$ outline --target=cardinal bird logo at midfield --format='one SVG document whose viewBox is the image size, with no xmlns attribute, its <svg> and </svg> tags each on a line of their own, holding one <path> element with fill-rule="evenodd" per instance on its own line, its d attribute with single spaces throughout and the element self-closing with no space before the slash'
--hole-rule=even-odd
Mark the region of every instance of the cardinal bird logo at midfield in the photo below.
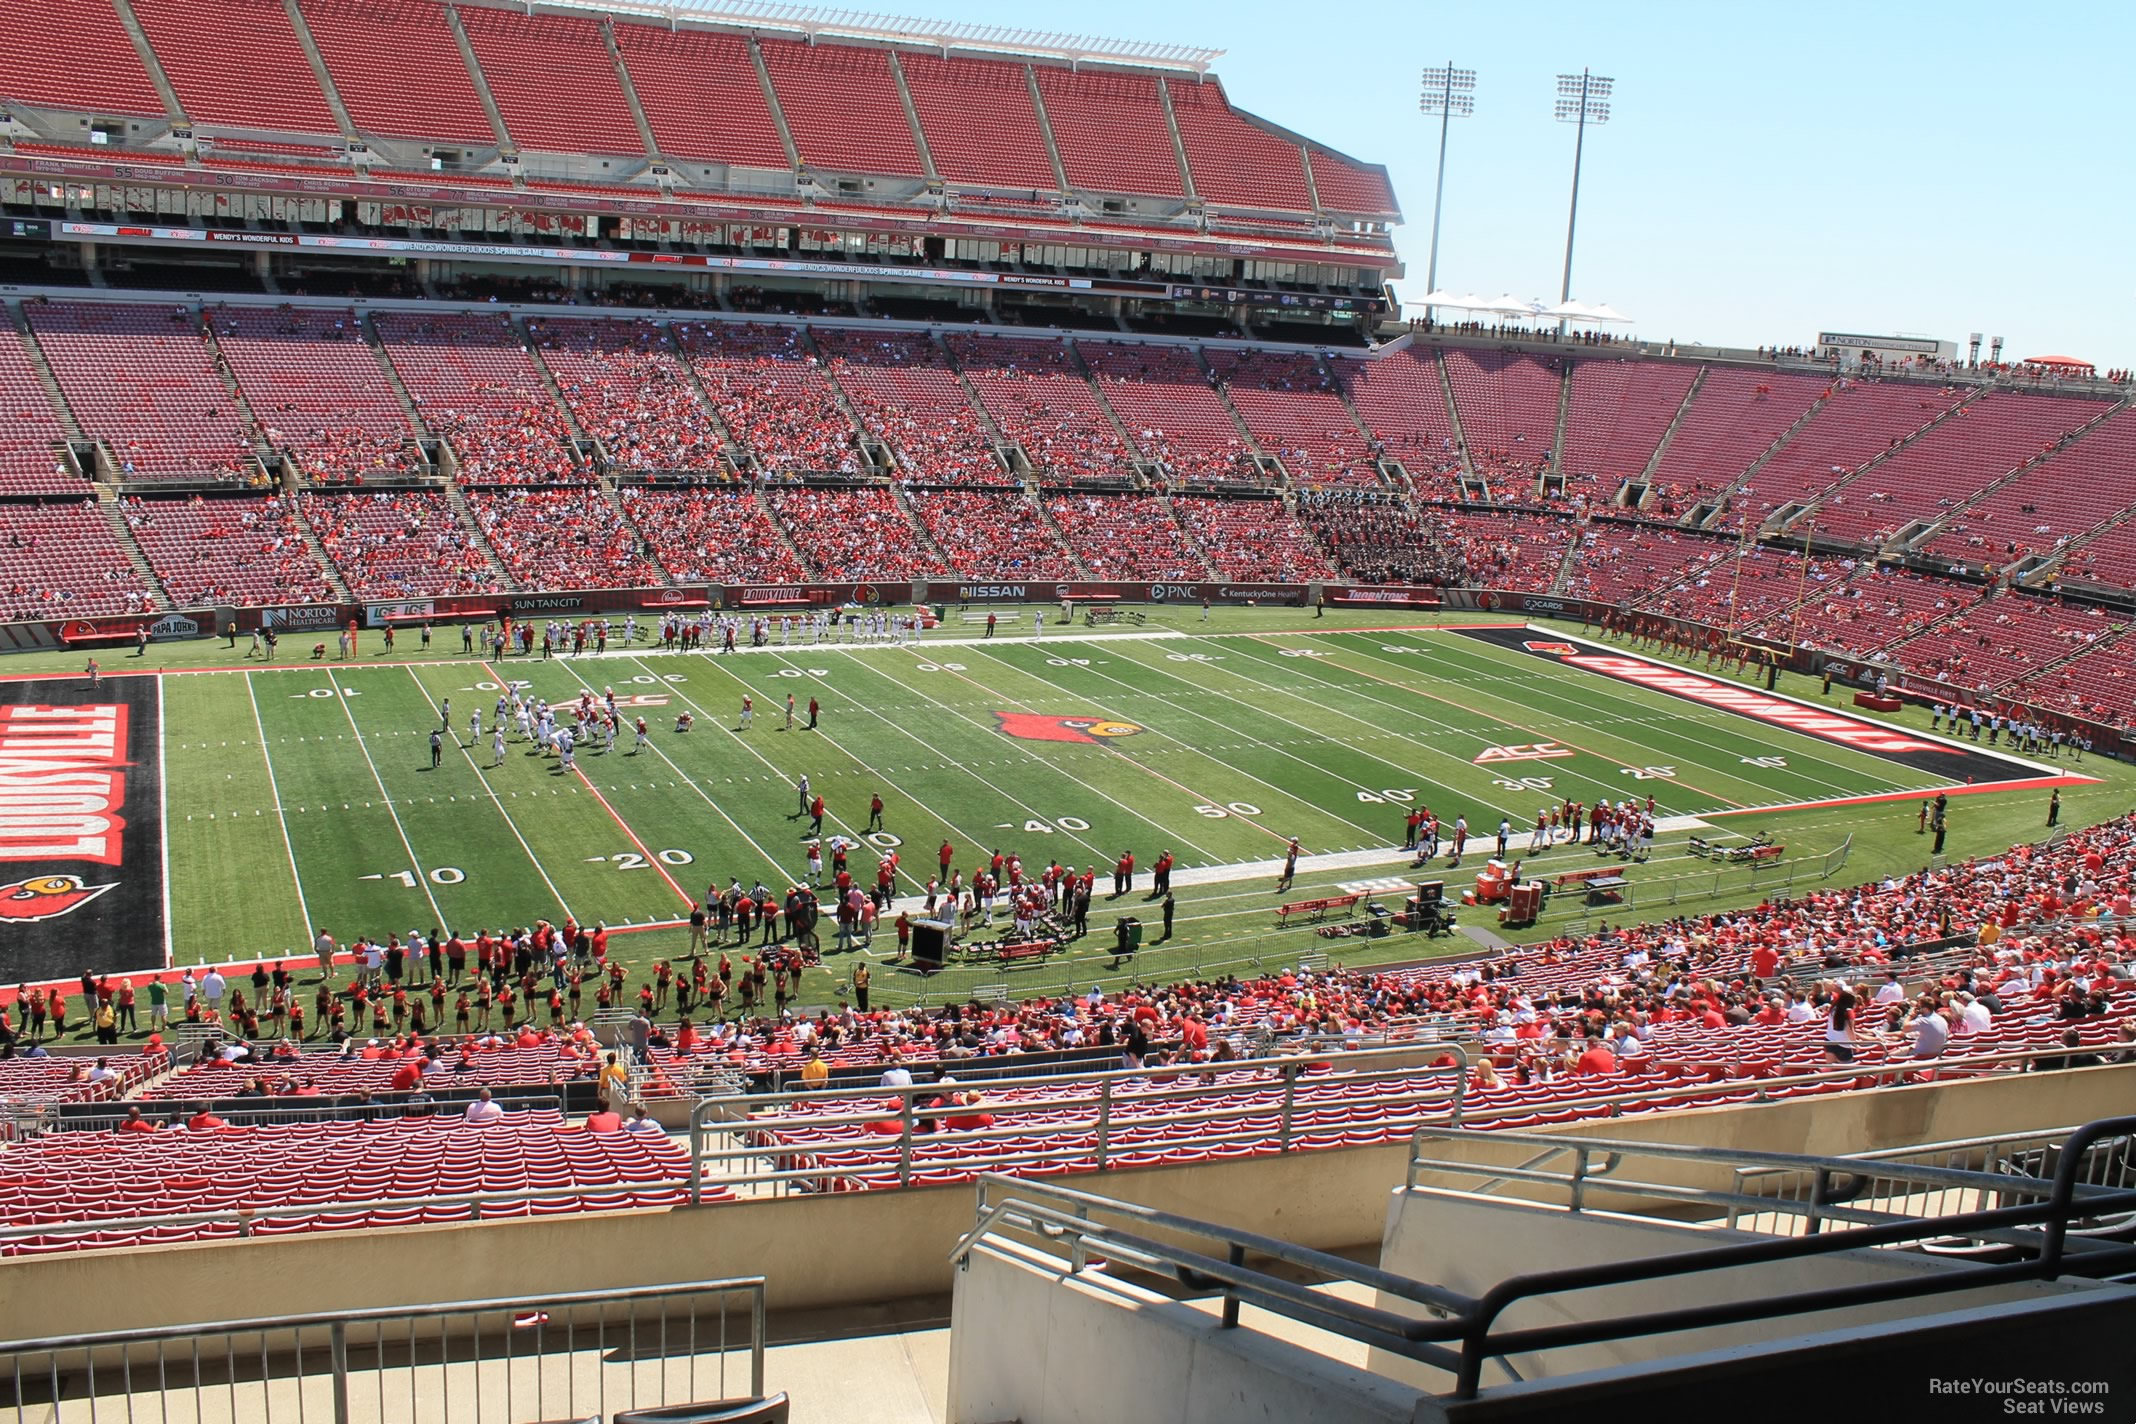
<svg viewBox="0 0 2136 1424">
<path fill-rule="evenodd" d="M 0 886 L 0 923 L 44 921 L 69 913 L 115 887 L 116 882 L 96 885 L 86 885 L 78 875 L 52 873 Z"/>
<path fill-rule="evenodd" d="M 998 730 L 1005 735 L 1019 739 L 1084 744 L 1099 744 L 1106 740 L 1133 735 L 1144 730 L 1140 725 L 1119 720 L 1092 716 L 1064 717 L 996 711 Z"/>
</svg>

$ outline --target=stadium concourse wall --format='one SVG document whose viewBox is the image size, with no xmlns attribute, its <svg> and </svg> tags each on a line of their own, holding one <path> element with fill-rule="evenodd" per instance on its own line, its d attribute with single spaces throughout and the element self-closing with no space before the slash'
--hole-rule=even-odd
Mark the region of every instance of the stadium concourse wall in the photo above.
<svg viewBox="0 0 2136 1424">
<path fill-rule="evenodd" d="M 296 1235 L 0 1260 L 0 1340 L 187 1325 L 231 1316 L 272 1317 L 408 1305 L 440 1298 L 515 1299 L 553 1291 L 561 1278 L 575 1289 L 626 1288 L 761 1273 L 768 1278 L 771 1309 L 803 1309 L 868 1304 L 948 1292 L 954 1282 L 951 1247 L 974 1220 L 976 1192 L 968 1185 L 749 1200 L 706 1206 Z M 2136 1065 L 1982 1077 L 1755 1104 L 1598 1119 L 1554 1129 L 1559 1133 L 1822 1155 L 1873 1151 L 2008 1132 L 2052 1129 L 2121 1113 L 2136 1090 Z M 1403 1143 L 1269 1155 L 1205 1165 L 1121 1170 L 1075 1180 L 1118 1198 L 1323 1249 L 1350 1249 L 1381 1241 L 1390 1196 L 1405 1180 L 1411 1145 Z M 1726 1169 L 1688 1161 L 1654 1164 L 1653 1180 L 1718 1189 L 1733 1185 Z M 1508 1151 L 1485 1140 L 1438 1148 L 1498 1166 Z"/>
</svg>

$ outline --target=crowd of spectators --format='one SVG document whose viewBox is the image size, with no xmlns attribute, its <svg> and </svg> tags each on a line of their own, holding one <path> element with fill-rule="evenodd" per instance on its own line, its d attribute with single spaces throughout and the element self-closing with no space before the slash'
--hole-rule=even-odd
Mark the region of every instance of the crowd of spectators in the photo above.
<svg viewBox="0 0 2136 1424">
<path fill-rule="evenodd" d="M 580 428 L 599 443 L 610 467 L 619 471 L 657 473 L 699 473 L 719 470 L 723 443 L 715 422 L 668 343 L 662 327 L 652 322 L 529 319 L 527 324 Z"/>
<path fill-rule="evenodd" d="M 1135 453 L 1126 445 L 1062 342 L 1008 339 L 952 333 L 947 339 L 949 348 L 1003 435 L 1020 446 L 1044 480 L 1071 483 L 1086 480 L 1132 483 L 1135 473 Z"/>
<path fill-rule="evenodd" d="M 514 581 L 524 588 L 553 589 L 657 586 L 661 581 L 657 566 L 644 554 L 637 529 L 607 495 L 591 487 L 470 492 L 468 502 L 477 526 Z"/>
<path fill-rule="evenodd" d="M 625 508 L 668 573 L 682 584 L 805 583 L 811 574 L 776 527 L 755 489 L 729 487 L 663 490 L 628 485 L 618 493 Z"/>
<path fill-rule="evenodd" d="M 1053 494 L 1046 498 L 1046 511 L 1077 558 L 1095 579 L 1142 580 L 1197 580 L 1209 577 L 1209 570 L 1188 542 L 1171 506 L 1162 498 L 1150 495 Z"/>
<path fill-rule="evenodd" d="M 386 434 L 351 426 L 322 427 L 303 437 L 295 453 L 306 483 L 317 486 L 360 485 L 379 480 L 417 477 L 427 474 L 427 465 L 415 440 L 406 431 Z M 282 433 L 278 427 L 268 428 L 269 442 L 279 444 Z"/>
<path fill-rule="evenodd" d="M 932 539 L 959 576 L 1052 580 L 1080 578 L 1072 555 L 1048 525 L 1040 509 L 1025 492 L 916 491 L 910 502 Z"/>
<path fill-rule="evenodd" d="M 1459 509 L 1444 509 L 1433 512 L 1459 562 L 1447 580 L 1484 588 L 1500 588 L 1536 593 L 1548 592 L 1560 572 L 1567 551 L 1582 527 L 1577 521 L 1556 515 L 1524 510 L 1485 514 Z"/>
<path fill-rule="evenodd" d="M 1462 582 L 1462 554 L 1449 537 L 1440 512 L 1430 507 L 1411 504 L 1390 493 L 1342 489 L 1307 491 L 1298 497 L 1298 511 L 1329 555 L 1350 578 L 1363 582 L 1448 584 Z"/>
<path fill-rule="evenodd" d="M 1610 605 L 1628 601 L 1699 575 L 1736 552 L 1734 540 L 1698 534 L 1671 526 L 1618 521 L 1589 523 L 1580 536 L 1580 549 L 1571 572 L 1570 593 Z"/>
<path fill-rule="evenodd" d="M 128 527 L 172 601 L 179 606 L 293 604 L 333 601 L 335 595 L 325 571 L 297 526 L 292 499 L 219 496 L 212 499 L 197 494 L 186 498 L 125 498 L 120 506 Z"/>
<path fill-rule="evenodd" d="M 903 580 L 948 576 L 948 571 L 925 545 L 912 521 L 889 490 L 880 488 L 808 488 L 766 490 L 772 510 L 800 553 L 827 579 Z"/>
<path fill-rule="evenodd" d="M 787 476 L 806 472 L 859 474 L 864 468 L 854 429 L 800 327 L 739 323 L 701 324 L 677 323 L 671 328 L 731 437 L 753 454 L 766 475 Z"/>
<path fill-rule="evenodd" d="M 563 411 L 543 392 L 508 393 L 493 391 L 500 399 L 491 409 L 465 412 L 447 409 L 429 414 L 430 428 L 450 445 L 459 459 L 457 480 L 468 485 L 545 486 L 587 482 L 592 473 L 578 462 L 570 443 L 572 436 Z"/>
<path fill-rule="evenodd" d="M 1335 577 L 1335 567 L 1314 541 L 1312 531 L 1280 498 L 1260 499 L 1180 496 L 1171 500 L 1178 518 L 1215 574 L 1221 579 L 1301 583 Z"/>
<path fill-rule="evenodd" d="M 928 336 L 899 332 L 860 332 L 817 327 L 814 338 L 829 357 L 830 369 L 870 432 L 892 449 L 901 479 L 912 485 L 1005 485 L 1013 481 L 994 452 L 992 438 L 956 376 Z"/>
<path fill-rule="evenodd" d="M 478 594 L 498 591 L 501 582 L 493 565 L 442 494 L 423 489 L 308 496 L 301 512 L 352 594 L 360 599 L 392 600 L 446 594 Z"/>
</svg>

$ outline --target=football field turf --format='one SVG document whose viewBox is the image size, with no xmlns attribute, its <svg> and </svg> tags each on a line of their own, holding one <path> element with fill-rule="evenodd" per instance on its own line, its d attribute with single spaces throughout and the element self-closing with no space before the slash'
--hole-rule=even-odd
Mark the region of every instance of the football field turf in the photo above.
<svg viewBox="0 0 2136 1424">
<path fill-rule="evenodd" d="M 805 772 L 828 803 L 824 831 L 863 842 L 852 869 L 868 884 L 879 849 L 900 850 L 900 894 L 919 892 L 947 839 L 967 875 L 986 850 L 1015 851 L 1033 871 L 1053 858 L 1100 872 L 1082 982 L 1107 964 L 1113 913 L 1154 915 L 1146 867 L 1166 848 L 1178 857 L 1180 970 L 1226 961 L 1218 946 L 1289 953 L 1314 946 L 1309 930 L 1271 937 L 1272 906 L 1353 886 L 1389 890 L 1414 874 L 1399 848 L 1409 805 L 1426 804 L 1449 827 L 1464 814 L 1475 838 L 1461 870 L 1424 872 L 1456 892 L 1470 882 L 1504 816 L 1521 851 L 1541 805 L 1653 796 L 1665 831 L 1640 879 L 1705 869 L 1684 854 L 1689 832 L 1724 844 L 1784 822 L 1795 865 L 1834 849 L 1882 796 L 2061 773 L 1847 720 L 1893 752 L 1788 727 L 1573 663 L 1613 651 L 1511 626 L 1314 632 L 1310 623 L 1207 634 L 1185 619 L 1161 632 L 980 640 L 947 629 L 915 647 L 774 647 L 725 655 L 637 651 L 571 660 L 356 660 L 163 672 L 160 720 L 171 962 L 299 954 L 316 928 L 342 941 L 443 925 L 464 934 L 568 917 L 627 930 L 614 945 L 634 965 L 681 952 L 690 900 L 733 879 L 783 888 L 806 869 L 795 778 Z M 581 751 L 573 772 L 514 736 L 494 768 L 490 727 L 504 686 L 560 704 L 609 689 L 653 729 L 649 750 Z M 1270 865 L 1295 835 L 1309 858 L 1291 895 L 1275 897 Z M 1528 863 L 1545 876 L 1598 863 L 1589 849 L 1561 846 Z M 1139 859 L 1134 895 L 1109 905 L 1110 865 L 1124 849 Z M 449 734 L 433 771 L 429 736 L 450 700 Z M 882 832 L 865 829 L 871 794 L 887 803 Z M 941 992 L 958 979 L 894 987 L 884 994 Z M 743 695 L 755 702 L 753 726 L 737 730 Z M 816 731 L 804 727 L 810 697 L 823 707 Z M 894 945 L 884 932 L 869 953 L 885 961 Z M 785 730 L 786 694 L 803 710 Z"/>
</svg>

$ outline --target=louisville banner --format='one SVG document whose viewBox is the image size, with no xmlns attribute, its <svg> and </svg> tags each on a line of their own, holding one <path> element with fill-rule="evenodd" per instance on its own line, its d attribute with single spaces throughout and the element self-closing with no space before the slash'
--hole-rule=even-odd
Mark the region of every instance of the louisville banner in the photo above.
<svg viewBox="0 0 2136 1424">
<path fill-rule="evenodd" d="M 158 682 L 151 675 L 110 678 L 93 690 L 85 679 L 0 683 L 0 976 L 13 983 L 72 978 L 84 973 L 127 972 L 163 968 L 165 945 Z"/>
<path fill-rule="evenodd" d="M 998 730 L 1005 735 L 1026 740 L 1087 744 L 1099 744 L 1106 740 L 1133 735 L 1143 730 L 1139 724 L 1094 716 L 1062 717 L 1026 713 L 996 711 Z"/>
</svg>

